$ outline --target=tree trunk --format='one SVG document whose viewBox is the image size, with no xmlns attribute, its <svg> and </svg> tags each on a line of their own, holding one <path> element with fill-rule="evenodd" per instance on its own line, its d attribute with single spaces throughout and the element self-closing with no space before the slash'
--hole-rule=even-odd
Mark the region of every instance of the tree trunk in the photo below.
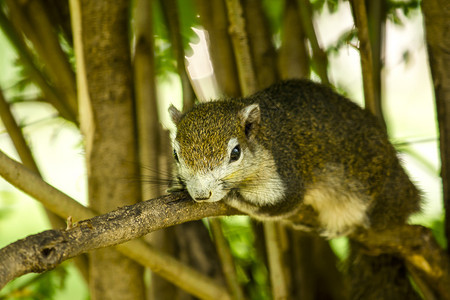
<svg viewBox="0 0 450 300">
<path fill-rule="evenodd" d="M 132 87 L 132 82 L 128 33 L 128 19 L 129 1 L 82 1 L 78 3 L 74 0 L 72 4 L 72 9 L 79 4 L 81 37 L 76 38 L 79 44 L 76 49 L 78 72 L 78 85 L 80 92 L 80 110 L 85 114 L 80 123 L 86 140 L 86 152 L 90 206 L 96 211 L 103 213 L 133 202 L 123 203 L 124 199 L 135 201 L 140 198 L 140 187 L 129 183 L 130 179 L 138 178 L 137 156 Z M 94 251 L 90 255 L 90 289 L 92 299 L 144 299 L 143 269 L 140 265 L 118 253 L 112 248 Z M 85 82 L 85 86 L 81 86 L 81 82 Z"/>
<path fill-rule="evenodd" d="M 450 2 L 446 0 L 428 0 L 422 2 L 422 6 L 425 23 L 426 39 L 428 50 L 431 72 L 433 79 L 439 128 L 440 140 L 441 172 L 443 187 L 443 191 L 444 205 L 446 213 L 445 228 L 447 241 L 450 241 L 450 158 L 450 60 Z M 450 256 L 450 249 L 447 245 L 447 250 Z"/>
</svg>

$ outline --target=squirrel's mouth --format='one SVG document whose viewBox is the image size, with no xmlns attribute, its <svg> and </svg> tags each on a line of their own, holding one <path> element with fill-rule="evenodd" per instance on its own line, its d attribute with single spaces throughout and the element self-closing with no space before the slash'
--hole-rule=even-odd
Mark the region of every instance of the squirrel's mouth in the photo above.
<svg viewBox="0 0 450 300">
<path fill-rule="evenodd" d="M 196 190 L 192 191 L 189 191 L 189 187 L 188 186 L 188 191 L 192 198 L 195 202 L 217 202 L 223 199 L 227 194 L 227 192 L 222 190 L 216 190 L 218 191 L 213 190 L 201 191 Z"/>
</svg>

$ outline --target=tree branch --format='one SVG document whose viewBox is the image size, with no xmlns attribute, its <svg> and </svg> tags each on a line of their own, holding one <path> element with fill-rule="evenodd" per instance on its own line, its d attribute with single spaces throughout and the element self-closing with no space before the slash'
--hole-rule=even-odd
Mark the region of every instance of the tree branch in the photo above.
<svg viewBox="0 0 450 300">
<path fill-rule="evenodd" d="M 36 162 L 31 151 L 31 150 L 26 141 L 22 130 L 17 123 L 14 117 L 9 104 L 4 97 L 0 87 L 0 118 L 4 125 L 8 133 L 21 160 L 25 166 L 38 175 L 42 177 Z M 46 210 L 47 216 L 53 228 L 59 228 L 65 225 L 65 220 L 48 210 Z M 87 278 L 88 271 L 86 260 L 80 255 L 76 260 L 77 265 L 85 278 Z"/>
<path fill-rule="evenodd" d="M 167 27 L 174 57 L 177 65 L 177 72 L 180 78 L 182 88 L 183 106 L 183 111 L 187 111 L 193 107 L 195 102 L 195 95 L 188 76 L 185 62 L 186 60 L 182 40 L 180 20 L 177 1 L 173 0 L 159 0 Z"/>
<path fill-rule="evenodd" d="M 211 231 L 220 261 L 225 279 L 229 289 L 232 295 L 234 300 L 240 300 L 245 299 L 244 294 L 242 288 L 239 283 L 235 265 L 229 244 L 225 237 L 224 233 L 222 229 L 222 224 L 220 218 L 214 218 L 209 220 L 209 223 Z"/>
<path fill-rule="evenodd" d="M 420 276 L 433 290 L 439 294 L 439 299 L 450 299 L 450 292 L 448 288 L 450 285 L 450 262 L 445 252 L 437 243 L 430 229 L 417 225 L 405 225 L 383 231 L 373 232 L 375 231 L 366 231 L 358 233 L 350 237 L 364 245 L 372 255 L 378 255 L 384 253 L 392 253 L 401 256 L 411 268 L 416 271 Z"/>
<path fill-rule="evenodd" d="M 75 78 L 74 73 L 67 57 L 61 47 L 56 31 L 52 26 L 47 13 L 40 1 L 21 2 L 8 0 L 6 2 L 8 6 L 11 21 L 17 29 L 24 33 L 27 38 L 31 42 L 36 53 L 43 62 L 45 72 L 54 84 L 53 88 L 58 92 L 60 105 L 67 109 L 71 116 L 77 116 L 77 100 Z"/>
<path fill-rule="evenodd" d="M 76 112 L 72 111 L 67 105 L 60 93 L 55 87 L 50 85 L 47 78 L 41 69 L 35 64 L 32 52 L 27 45 L 22 35 L 13 25 L 11 21 L 0 8 L 0 27 L 15 48 L 22 64 L 25 66 L 28 73 L 31 78 L 39 87 L 45 97 L 45 101 L 49 102 L 60 113 L 62 117 L 77 124 Z"/>
<path fill-rule="evenodd" d="M 354 14 L 355 23 L 358 30 L 358 37 L 360 45 L 359 50 L 360 55 L 364 95 L 366 107 L 378 118 L 383 125 L 385 124 L 382 112 L 380 99 L 376 97 L 380 92 L 375 90 L 375 84 L 372 47 L 369 33 L 369 29 L 367 13 L 365 2 L 365 0 L 353 0 L 351 3 Z"/>
<path fill-rule="evenodd" d="M 309 78 L 310 70 L 310 64 L 306 42 L 305 30 L 301 24 L 297 1 L 295 0 L 286 0 L 284 10 L 282 21 L 282 41 L 278 56 L 278 63 L 280 76 L 282 79 L 299 78 Z"/>
<path fill-rule="evenodd" d="M 230 25 L 229 30 L 236 59 L 239 81 L 241 86 L 242 94 L 245 96 L 249 95 L 257 91 L 257 82 L 250 54 L 250 48 L 245 26 L 245 21 L 243 17 L 243 11 L 239 1 L 233 0 L 226 0 L 225 2 L 227 7 L 228 17 Z"/>
<path fill-rule="evenodd" d="M 240 88 L 238 80 L 236 61 L 233 51 L 232 44 L 229 33 L 229 25 L 225 2 L 222 0 L 196 0 L 195 3 L 196 9 L 199 13 L 199 20 L 202 26 L 208 31 L 210 52 L 212 62 L 217 80 L 220 88 L 223 95 L 236 97 L 240 95 Z"/>
<path fill-rule="evenodd" d="M 129 206 L 123 207 L 109 213 L 79 222 L 65 230 L 49 230 L 26 238 L 11 244 L 0 250 L 0 288 L 14 278 L 30 272 L 42 272 L 53 268 L 68 259 L 91 250 L 117 245 L 144 235 L 152 231 L 182 223 L 191 220 L 197 220 L 209 216 L 231 215 L 237 212 L 222 203 L 210 204 L 198 204 L 190 200 L 188 193 L 176 193 L 178 194 L 164 196 Z M 141 257 L 143 247 L 149 247 L 144 242 L 137 240 L 121 245 L 118 250 L 151 267 L 158 274 L 167 278 L 176 274 L 177 281 L 181 280 L 179 272 L 183 269 L 173 267 L 182 265 L 169 256 L 159 253 L 158 257 Z M 200 275 L 190 268 L 182 277 L 184 288 L 201 298 L 226 298 L 227 293 L 205 277 L 200 283 L 196 277 Z M 207 289 L 206 291 L 199 291 L 198 284 Z M 160 267 L 171 263 L 173 268 Z"/>
<path fill-rule="evenodd" d="M 319 43 L 318 33 L 316 31 L 314 27 L 313 16 L 313 12 L 311 7 L 311 3 L 307 0 L 298 0 L 298 6 L 300 18 L 303 26 L 303 29 L 310 43 L 312 51 L 312 58 L 315 65 L 315 69 L 323 84 L 330 85 L 330 83 L 327 72 L 328 66 L 328 60 L 327 56 L 325 52 L 321 47 Z"/>
</svg>

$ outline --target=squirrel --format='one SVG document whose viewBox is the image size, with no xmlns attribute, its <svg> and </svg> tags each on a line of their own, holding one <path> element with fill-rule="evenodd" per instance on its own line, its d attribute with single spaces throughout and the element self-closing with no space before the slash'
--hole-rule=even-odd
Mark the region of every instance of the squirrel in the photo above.
<svg viewBox="0 0 450 300">
<path fill-rule="evenodd" d="M 176 135 L 173 141 L 173 153 L 178 169 L 176 189 L 186 189 L 194 201 L 201 202 L 223 201 L 229 205 L 259 220 L 285 220 L 300 228 L 311 226 L 297 221 L 296 216 L 303 210 L 312 208 L 320 234 L 328 238 L 346 236 L 358 229 L 386 229 L 392 226 L 404 224 L 410 215 L 420 210 L 420 194 L 402 167 L 385 129 L 371 113 L 325 86 L 308 80 L 287 80 L 273 85 L 248 97 L 236 99 L 225 99 L 199 104 L 184 115 L 173 106 L 169 108 L 170 115 L 176 126 Z"/>
<path fill-rule="evenodd" d="M 292 224 L 294 228 L 314 230 L 327 238 L 350 236 L 350 251 L 348 269 L 350 277 L 350 298 L 370 300 L 421 299 L 411 284 L 404 261 L 395 255 L 387 254 L 372 256 L 366 253 L 364 247 L 351 238 L 352 233 L 362 230 L 382 230 L 406 223 L 409 216 L 420 211 L 421 201 L 420 192 L 411 181 L 402 166 L 384 128 L 371 113 L 325 86 L 308 80 L 287 80 L 273 85 L 248 97 L 225 99 L 199 104 L 184 114 L 171 105 L 169 113 L 177 129 L 173 141 L 173 154 L 177 167 L 176 182 L 168 191 L 187 190 L 194 201 L 203 202 L 222 201 L 258 220 L 281 220 Z"/>
</svg>

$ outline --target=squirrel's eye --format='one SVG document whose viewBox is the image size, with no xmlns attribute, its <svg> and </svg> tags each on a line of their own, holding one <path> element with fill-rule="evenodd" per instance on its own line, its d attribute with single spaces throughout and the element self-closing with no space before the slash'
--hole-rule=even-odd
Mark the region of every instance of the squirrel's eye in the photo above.
<svg viewBox="0 0 450 300">
<path fill-rule="evenodd" d="M 231 151 L 230 156 L 230 163 L 233 162 L 237 161 L 240 158 L 241 154 L 241 150 L 240 145 L 235 146 Z"/>
<path fill-rule="evenodd" d="M 173 156 L 177 163 L 178 161 L 179 163 L 179 159 L 177 153 L 177 152 L 174 148 L 173 152 Z"/>
</svg>

